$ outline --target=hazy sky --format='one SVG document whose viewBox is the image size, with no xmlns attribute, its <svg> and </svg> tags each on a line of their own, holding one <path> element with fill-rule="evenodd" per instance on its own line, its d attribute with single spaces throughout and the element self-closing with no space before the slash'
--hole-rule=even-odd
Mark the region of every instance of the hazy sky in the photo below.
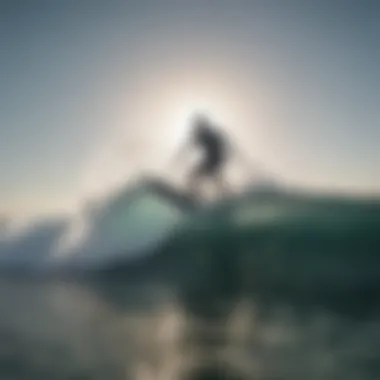
<svg viewBox="0 0 380 380">
<path fill-rule="evenodd" d="M 380 124 L 379 100 L 380 96 L 380 8 L 375 1 L 296 1 L 286 0 L 238 1 L 170 1 L 24 0 L 26 1 L 0 1 L 0 210 L 9 213 L 31 213 L 69 207 L 93 187 L 104 187 L 116 179 L 142 168 L 163 169 L 182 131 L 182 125 L 188 114 L 202 106 L 232 134 L 243 148 L 289 182 L 315 188 L 380 194 L 379 160 Z"/>
</svg>

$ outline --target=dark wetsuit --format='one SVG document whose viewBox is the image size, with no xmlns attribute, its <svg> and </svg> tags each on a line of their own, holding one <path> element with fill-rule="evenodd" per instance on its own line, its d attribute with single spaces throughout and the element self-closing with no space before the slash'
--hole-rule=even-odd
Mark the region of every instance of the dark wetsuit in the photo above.
<svg viewBox="0 0 380 380">
<path fill-rule="evenodd" d="M 195 137 L 195 141 L 198 146 L 200 146 L 204 153 L 204 157 L 197 170 L 198 174 L 203 175 L 215 175 L 221 168 L 226 158 L 226 148 L 224 139 L 222 135 L 216 131 L 212 129 L 208 128 L 202 128 L 196 132 Z"/>
<path fill-rule="evenodd" d="M 208 125 L 207 122 L 202 121 L 194 127 L 193 143 L 202 150 L 203 156 L 200 162 L 191 172 L 189 176 L 189 187 L 193 194 L 199 195 L 201 179 L 212 179 L 217 187 L 219 193 L 226 191 L 226 184 L 223 177 L 222 169 L 228 157 L 227 141 L 221 133 Z"/>
</svg>

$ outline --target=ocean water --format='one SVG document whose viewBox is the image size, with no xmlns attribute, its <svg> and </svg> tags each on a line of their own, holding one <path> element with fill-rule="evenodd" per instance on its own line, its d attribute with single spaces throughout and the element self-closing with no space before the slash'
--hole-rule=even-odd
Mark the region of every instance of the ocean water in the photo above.
<svg viewBox="0 0 380 380">
<path fill-rule="evenodd" d="M 0 379 L 174 379 L 248 379 L 328 379 L 380 379 L 380 207 L 379 202 L 304 198 L 298 196 L 243 200 L 195 215 L 180 226 L 152 251 L 138 259 L 122 252 L 102 261 L 102 266 L 94 270 L 71 273 L 30 276 L 16 271 L 6 272 L 0 278 Z M 117 237 L 126 226 L 124 217 L 117 229 Z"/>
<path fill-rule="evenodd" d="M 246 297 L 233 299 L 225 314 L 217 317 L 204 318 L 190 314 L 174 294 L 154 284 L 130 284 L 118 281 L 95 285 L 70 281 L 17 280 L 8 278 L 0 280 L 0 379 L 246 379 L 378 379 L 380 374 L 380 319 L 375 316 L 359 319 L 321 309 L 302 311 L 290 303 L 280 303 L 262 309 L 255 299 Z"/>
</svg>

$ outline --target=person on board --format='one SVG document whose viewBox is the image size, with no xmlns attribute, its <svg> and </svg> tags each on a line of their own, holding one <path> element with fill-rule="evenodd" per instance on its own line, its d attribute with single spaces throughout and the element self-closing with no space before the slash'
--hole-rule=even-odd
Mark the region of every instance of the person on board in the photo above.
<svg viewBox="0 0 380 380">
<path fill-rule="evenodd" d="M 228 138 L 222 131 L 217 129 L 205 115 L 199 114 L 194 117 L 192 124 L 191 133 L 186 145 L 179 153 L 181 155 L 190 149 L 197 148 L 202 152 L 202 159 L 191 169 L 188 179 L 188 187 L 193 195 L 199 195 L 199 188 L 203 180 L 211 180 L 216 186 L 218 192 L 225 192 L 226 188 L 224 177 L 223 169 L 229 158 L 229 149 Z"/>
</svg>

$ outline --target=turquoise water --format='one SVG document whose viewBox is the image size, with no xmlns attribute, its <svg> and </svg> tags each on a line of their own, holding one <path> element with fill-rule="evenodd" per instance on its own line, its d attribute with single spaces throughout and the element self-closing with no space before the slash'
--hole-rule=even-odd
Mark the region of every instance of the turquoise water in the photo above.
<svg viewBox="0 0 380 380">
<path fill-rule="evenodd" d="M 4 277 L 0 281 L 0 379 L 11 379 L 223 379 L 378 379 L 380 375 L 380 234 L 380 204 L 374 201 L 284 195 L 240 199 L 186 216 L 170 211 L 168 220 L 176 227 L 139 259 L 132 259 L 127 249 L 89 275 L 82 272 L 69 279 Z M 119 213 L 102 216 L 109 236 L 137 235 L 138 224 L 133 229 L 128 226 L 130 215 L 118 206 Z M 164 209 L 155 201 L 144 206 L 134 203 L 132 219 L 143 221 L 136 216 L 155 214 L 150 226 L 153 230 Z"/>
</svg>

